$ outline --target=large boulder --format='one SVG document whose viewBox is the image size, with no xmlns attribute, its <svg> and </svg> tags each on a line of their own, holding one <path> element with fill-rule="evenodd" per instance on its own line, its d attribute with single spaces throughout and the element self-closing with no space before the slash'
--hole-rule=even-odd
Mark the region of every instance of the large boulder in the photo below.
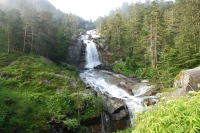
<svg viewBox="0 0 200 133">
<path fill-rule="evenodd" d="M 116 121 L 127 119 L 129 118 L 129 112 L 127 108 L 126 107 L 125 103 L 123 102 L 124 101 L 116 98 L 112 98 L 105 96 L 104 97 L 104 101 L 106 109 L 107 107 L 107 112 L 111 119 L 111 120 Z"/>
<path fill-rule="evenodd" d="M 112 59 L 112 55 L 109 51 L 109 48 L 107 42 L 106 44 L 106 40 L 101 37 L 99 38 L 94 38 L 93 41 L 96 45 L 99 53 L 99 56 L 101 63 L 107 66 L 113 63 Z"/>
<path fill-rule="evenodd" d="M 106 104 L 104 104 L 107 109 L 108 114 L 114 114 L 119 112 L 124 109 L 125 109 L 125 105 L 126 106 L 124 102 L 122 102 L 124 101 L 116 98 L 110 98 L 106 96 L 104 96 L 104 100 L 105 102 L 104 103 Z"/>
<path fill-rule="evenodd" d="M 186 94 L 190 91 L 197 91 L 199 90 L 200 78 L 200 67 L 197 67 L 197 68 L 181 71 L 176 77 L 174 83 L 174 88 L 180 88 L 178 89 L 174 92 L 172 93 L 176 96 L 181 96 Z"/>
<path fill-rule="evenodd" d="M 112 67 L 110 66 L 105 65 L 103 64 L 99 64 L 101 65 L 96 65 L 98 66 L 94 67 L 94 69 L 103 70 L 112 71 Z"/>
<path fill-rule="evenodd" d="M 126 109 L 124 109 L 119 112 L 112 115 L 111 116 L 111 120 L 120 120 L 129 118 L 129 111 Z"/>
</svg>

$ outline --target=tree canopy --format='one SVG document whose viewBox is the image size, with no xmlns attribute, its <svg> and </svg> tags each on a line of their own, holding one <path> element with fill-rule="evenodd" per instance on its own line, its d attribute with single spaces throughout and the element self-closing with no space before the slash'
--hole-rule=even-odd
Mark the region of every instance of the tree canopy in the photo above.
<svg viewBox="0 0 200 133">
<path fill-rule="evenodd" d="M 80 33 L 81 32 L 89 29 L 94 28 L 94 24 L 92 22 L 84 20 L 84 19 L 71 13 L 67 14 L 62 12 L 58 10 L 46 0 L 7 0 L 2 3 L 0 2 L 1 7 L 0 8 L 0 44 L 1 48 L 0 51 L 3 52 L 11 53 L 15 51 L 27 53 L 27 54 L 31 53 L 35 53 L 51 59 L 56 62 L 65 61 L 67 57 L 68 46 L 73 44 L 76 40 Z"/>
<path fill-rule="evenodd" d="M 109 49 L 113 55 L 113 59 L 116 60 L 122 59 L 124 62 L 120 67 L 119 63 L 114 69 L 116 71 L 127 75 L 133 73 L 137 76 L 151 79 L 155 81 L 159 81 L 161 88 L 165 87 L 169 87 L 172 83 L 174 76 L 179 73 L 182 69 L 186 69 L 195 67 L 200 65 L 200 43 L 199 41 L 200 37 L 199 30 L 200 26 L 199 22 L 200 18 L 200 4 L 198 0 L 176 0 L 175 2 L 169 1 L 159 0 L 151 2 L 151 4 L 148 0 L 144 3 L 137 3 L 129 5 L 125 4 L 124 3 L 122 7 L 115 10 L 112 10 L 109 16 L 99 18 L 96 22 L 97 27 L 99 32 L 100 32 L 104 35 L 106 40 L 109 45 Z"/>
</svg>

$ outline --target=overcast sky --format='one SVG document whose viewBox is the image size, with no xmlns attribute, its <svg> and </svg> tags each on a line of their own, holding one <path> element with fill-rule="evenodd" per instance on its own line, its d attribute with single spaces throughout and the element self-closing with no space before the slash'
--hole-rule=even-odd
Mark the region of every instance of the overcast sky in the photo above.
<svg viewBox="0 0 200 133">
<path fill-rule="evenodd" d="M 56 8 L 61 10 L 62 11 L 66 13 L 68 13 L 70 12 L 79 16 L 87 20 L 88 20 L 92 19 L 93 21 L 100 16 L 104 16 L 108 14 L 110 11 L 111 10 L 116 8 L 117 7 L 121 7 L 122 3 L 125 1 L 129 3 L 130 5 L 130 3 L 138 1 L 139 0 L 49 0 Z M 142 1 L 144 0 L 140 0 Z"/>
</svg>

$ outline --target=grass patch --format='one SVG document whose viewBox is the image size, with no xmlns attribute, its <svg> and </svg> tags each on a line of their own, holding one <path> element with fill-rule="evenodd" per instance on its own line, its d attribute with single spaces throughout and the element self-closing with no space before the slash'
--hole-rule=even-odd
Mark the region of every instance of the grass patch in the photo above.
<svg viewBox="0 0 200 133">
<path fill-rule="evenodd" d="M 179 88 L 174 89 L 176 88 L 165 88 L 160 91 L 162 92 L 173 92 Z"/>
<path fill-rule="evenodd" d="M 13 54 L 1 53 L 0 51 L 0 68 L 2 68 L 7 66 L 14 61 L 18 59 L 17 58 L 23 55 L 22 53 L 17 53 Z"/>
<path fill-rule="evenodd" d="M 27 56 L 20 56 L 17 58 L 12 58 L 15 55 L 6 55 L 5 53 L 4 58 L 11 58 L 16 61 L 10 65 L 7 65 L 10 63 L 4 63 L 3 68 L 0 68 L 0 74 L 2 78 L 0 78 L 0 130 L 2 133 L 13 132 L 22 132 L 20 133 L 29 132 L 33 133 L 44 132 L 42 133 L 49 132 L 50 128 L 48 122 L 52 118 L 61 123 L 62 127 L 71 130 L 77 129 L 77 121 L 83 121 L 92 117 L 99 115 L 102 110 L 102 100 L 90 94 L 85 88 L 84 83 L 77 77 L 78 71 L 75 67 L 62 67 L 58 66 L 52 62 L 43 57 Z M 80 119 L 78 119 L 78 108 L 82 111 L 80 115 Z"/>
</svg>

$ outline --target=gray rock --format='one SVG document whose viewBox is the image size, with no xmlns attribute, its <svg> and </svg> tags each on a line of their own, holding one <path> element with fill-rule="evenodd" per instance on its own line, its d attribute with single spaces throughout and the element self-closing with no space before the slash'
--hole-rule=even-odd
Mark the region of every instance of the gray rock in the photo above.
<svg viewBox="0 0 200 133">
<path fill-rule="evenodd" d="M 78 41 L 68 47 L 68 53 L 66 63 L 70 64 L 71 65 L 79 67 L 83 67 L 85 64 L 85 52 L 86 46 L 83 42 L 82 40 L 78 40 Z"/>
<path fill-rule="evenodd" d="M 121 82 L 118 84 L 118 88 L 119 87 L 125 88 L 124 87 L 126 88 L 127 87 L 125 82 Z"/>
<path fill-rule="evenodd" d="M 121 110 L 119 113 L 118 113 L 111 115 L 111 120 L 121 120 L 129 117 L 129 111 L 126 109 Z"/>
<path fill-rule="evenodd" d="M 103 47 L 105 47 L 103 43 L 99 43 L 100 48 L 103 49 L 105 48 Z"/>
<path fill-rule="evenodd" d="M 104 104 L 107 108 L 107 112 L 110 114 L 115 114 L 113 113 L 121 112 L 119 111 L 125 108 L 125 103 L 123 102 L 124 101 L 116 98 L 110 98 L 105 96 L 104 99 Z"/>
<path fill-rule="evenodd" d="M 200 67 L 197 67 L 197 68 L 186 70 L 183 71 L 178 74 L 175 79 L 174 84 L 174 88 L 181 88 L 177 90 L 173 93 L 178 96 L 187 94 L 190 91 L 197 91 L 199 90 L 198 86 L 200 83 Z"/>
<path fill-rule="evenodd" d="M 188 92 L 187 93 L 186 89 L 182 88 L 180 88 L 178 89 L 168 95 L 173 96 L 179 97 L 187 94 Z"/>
<path fill-rule="evenodd" d="M 159 100 L 157 99 L 148 99 L 147 107 L 148 106 L 153 105 L 158 103 Z"/>
<path fill-rule="evenodd" d="M 106 45 L 105 44 L 104 51 L 107 51 L 108 50 L 108 46 Z"/>
<path fill-rule="evenodd" d="M 102 43 L 103 43 L 107 42 L 103 39 L 98 40 Z"/>
</svg>

